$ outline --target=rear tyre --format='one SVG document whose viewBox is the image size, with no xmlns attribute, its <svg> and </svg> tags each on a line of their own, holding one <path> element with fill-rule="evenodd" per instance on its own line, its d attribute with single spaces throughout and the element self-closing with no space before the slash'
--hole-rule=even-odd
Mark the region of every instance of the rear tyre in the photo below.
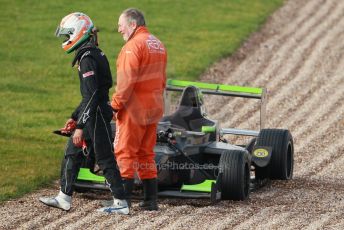
<svg viewBox="0 0 344 230">
<path fill-rule="evenodd" d="M 272 147 L 272 153 L 269 165 L 263 168 L 256 167 L 255 173 L 256 175 L 256 179 L 263 179 L 267 178 L 279 180 L 287 180 L 292 179 L 293 174 L 294 160 L 294 152 L 293 139 L 291 134 L 289 130 L 275 129 L 265 129 L 261 130 L 257 139 L 256 146 L 268 146 Z"/>
<path fill-rule="evenodd" d="M 222 173 L 222 180 L 221 189 L 222 199 L 233 200 L 243 200 L 247 199 L 249 195 L 250 179 L 250 164 L 249 155 L 247 151 L 241 150 L 230 150 L 223 152 L 220 158 L 219 166 Z"/>
</svg>

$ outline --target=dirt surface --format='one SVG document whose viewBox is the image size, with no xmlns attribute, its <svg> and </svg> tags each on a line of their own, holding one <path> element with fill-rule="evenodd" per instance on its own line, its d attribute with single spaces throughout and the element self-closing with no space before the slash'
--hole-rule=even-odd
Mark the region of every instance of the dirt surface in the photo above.
<svg viewBox="0 0 344 230">
<path fill-rule="evenodd" d="M 96 208 L 100 207 L 101 199 L 110 198 L 108 193 L 77 194 L 74 198 L 72 210 L 68 212 L 46 207 L 37 201 L 39 196 L 55 195 L 58 189 L 57 185 L 47 189 L 43 189 L 19 199 L 6 202 L 0 208 L 0 229 L 168 229 L 194 229 L 198 228 L 211 229 L 344 229 L 344 183 L 343 179 L 344 159 L 344 57 L 344 0 L 290 0 L 271 17 L 261 31 L 251 36 L 236 54 L 213 65 L 202 77 L 202 81 L 253 86 L 263 86 L 268 89 L 267 118 L 266 127 L 277 128 L 286 128 L 290 130 L 295 140 L 295 162 L 294 179 L 288 182 L 274 181 L 262 189 L 250 194 L 250 199 L 243 202 L 223 201 L 212 207 L 207 200 L 194 200 L 160 199 L 160 212 L 140 212 L 135 201 L 131 216 L 107 215 L 95 212 Z M 258 127 L 258 105 L 255 100 L 245 101 L 241 99 L 226 100 L 222 98 L 212 98 L 208 102 L 208 112 L 212 118 L 220 120 L 223 127 L 234 127 L 254 129 Z"/>
</svg>

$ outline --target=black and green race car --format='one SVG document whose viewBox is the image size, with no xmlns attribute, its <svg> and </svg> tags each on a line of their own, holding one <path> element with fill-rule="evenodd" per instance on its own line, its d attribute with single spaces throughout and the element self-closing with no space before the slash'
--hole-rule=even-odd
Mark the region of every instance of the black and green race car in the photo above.
<svg viewBox="0 0 344 230">
<path fill-rule="evenodd" d="M 290 180 L 293 174 L 294 154 L 293 137 L 287 129 L 264 129 L 266 94 L 266 89 L 260 88 L 246 87 L 174 80 L 169 79 L 167 83 L 166 92 L 182 92 L 177 109 L 172 113 L 163 117 L 159 123 L 157 133 L 157 142 L 154 150 L 156 154 L 155 158 L 158 170 L 158 180 L 159 196 L 201 198 L 208 197 L 214 202 L 221 199 L 238 200 L 248 199 L 251 189 L 261 187 L 267 180 Z M 260 130 L 247 130 L 231 128 L 221 128 L 217 122 L 206 116 L 203 101 L 203 94 L 207 94 L 257 99 L 260 104 Z M 108 189 L 105 179 L 97 169 L 91 149 L 89 150 L 75 184 L 76 191 L 83 191 L 91 189 Z M 237 135 L 249 137 L 249 141 L 244 144 L 236 145 L 226 142 L 224 135 Z M 140 188 L 140 181 L 138 177 L 134 183 Z M 113 135 L 116 126 L 113 124 Z M 170 108 L 167 102 L 165 107 Z"/>
</svg>

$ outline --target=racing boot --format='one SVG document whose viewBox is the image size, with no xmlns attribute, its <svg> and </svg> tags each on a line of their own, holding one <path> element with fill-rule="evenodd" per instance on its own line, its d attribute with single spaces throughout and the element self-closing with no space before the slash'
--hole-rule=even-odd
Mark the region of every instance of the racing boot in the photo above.
<svg viewBox="0 0 344 230">
<path fill-rule="evenodd" d="M 115 213 L 127 215 L 129 214 L 129 209 L 128 204 L 126 200 L 122 200 L 114 198 L 112 206 L 104 207 L 96 210 L 99 212 L 110 213 L 108 214 Z"/>
<path fill-rule="evenodd" d="M 47 198 L 49 197 L 40 197 L 39 200 L 40 201 L 45 204 L 52 207 L 59 208 L 66 211 L 69 211 L 71 207 L 71 196 L 64 194 L 61 190 L 58 195 L 55 197 Z"/>
<path fill-rule="evenodd" d="M 157 179 L 155 178 L 151 178 L 153 179 L 144 179 L 143 181 L 144 199 L 143 201 L 139 203 L 139 207 L 140 207 L 145 210 L 151 211 L 156 210 L 158 210 L 157 197 Z"/>
<path fill-rule="evenodd" d="M 125 178 L 124 180 L 123 178 L 124 190 L 125 194 L 125 198 L 128 204 L 128 207 L 131 208 L 131 197 L 134 184 L 134 179 L 129 178 Z"/>
</svg>

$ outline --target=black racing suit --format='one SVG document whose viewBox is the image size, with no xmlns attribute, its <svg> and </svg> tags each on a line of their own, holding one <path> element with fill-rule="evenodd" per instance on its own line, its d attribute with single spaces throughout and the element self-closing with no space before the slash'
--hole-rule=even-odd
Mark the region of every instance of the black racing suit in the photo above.
<svg viewBox="0 0 344 230">
<path fill-rule="evenodd" d="M 88 43 L 76 51 L 76 56 L 73 62 L 73 66 L 77 61 L 79 64 L 79 68 L 80 89 L 82 97 L 81 103 L 75 110 L 72 115 L 73 120 L 77 121 L 77 129 L 83 129 L 83 137 L 86 141 L 87 145 L 93 149 L 96 161 L 103 173 L 109 186 L 113 196 L 118 199 L 124 199 L 124 191 L 122 182 L 113 151 L 113 146 L 111 136 L 111 128 L 110 124 L 113 114 L 111 106 L 109 104 L 109 90 L 112 86 L 112 78 L 108 61 L 104 53 L 94 45 Z M 73 144 L 72 137 L 70 137 L 66 146 L 65 155 L 61 167 L 61 191 L 66 194 L 71 196 L 74 190 L 73 185 L 76 180 L 78 174 L 84 157 L 81 148 L 77 147 Z"/>
</svg>

